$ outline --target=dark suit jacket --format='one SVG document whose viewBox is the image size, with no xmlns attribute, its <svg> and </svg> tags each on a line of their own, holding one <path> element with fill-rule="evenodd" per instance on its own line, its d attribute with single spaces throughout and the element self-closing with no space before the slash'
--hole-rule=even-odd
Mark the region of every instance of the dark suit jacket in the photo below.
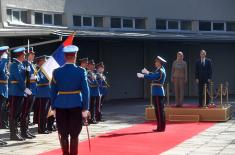
<svg viewBox="0 0 235 155">
<path fill-rule="evenodd" d="M 212 64 L 211 60 L 206 58 L 205 60 L 205 64 L 204 65 L 201 63 L 201 59 L 198 59 L 196 62 L 195 77 L 195 78 L 200 80 L 198 81 L 204 83 L 208 81 L 208 79 L 211 79 L 212 77 Z"/>
</svg>

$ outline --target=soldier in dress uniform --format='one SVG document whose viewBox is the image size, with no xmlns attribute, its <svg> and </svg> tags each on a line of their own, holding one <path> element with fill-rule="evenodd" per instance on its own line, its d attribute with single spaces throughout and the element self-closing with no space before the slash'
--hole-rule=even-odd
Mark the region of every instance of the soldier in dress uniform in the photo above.
<svg viewBox="0 0 235 155">
<path fill-rule="evenodd" d="M 89 91 L 86 72 L 84 69 L 75 65 L 76 60 L 77 56 L 78 46 L 70 45 L 63 48 L 66 63 L 61 67 L 54 70 L 51 85 L 52 109 L 56 109 L 56 118 L 58 131 L 63 154 L 66 155 L 77 155 L 78 151 L 78 137 L 81 131 L 82 127 L 82 123 L 83 117 L 86 121 L 89 107 Z M 70 134 L 70 146 L 68 137 Z M 69 145 L 70 147 L 70 153 L 69 150 Z"/>
<path fill-rule="evenodd" d="M 7 46 L 4 46 L 0 47 L 0 78 L 0 123 L 3 123 L 2 118 L 4 111 L 3 107 L 7 106 L 6 105 L 6 101 L 8 97 L 8 80 L 9 76 L 8 69 L 8 51 L 9 47 Z M 8 143 L 0 139 L 0 147 L 1 145 L 5 145 Z"/>
<path fill-rule="evenodd" d="M 79 59 L 79 66 L 86 69 L 88 64 L 88 58 L 81 58 L 83 59 Z"/>
<path fill-rule="evenodd" d="M 100 96 L 99 85 L 97 80 L 97 76 L 95 72 L 95 65 L 94 60 L 90 60 L 87 67 L 88 71 L 87 69 L 88 83 L 90 91 L 90 111 L 91 117 L 89 121 L 89 123 L 94 124 L 98 123 L 96 121 L 96 117 L 95 113 L 96 108 L 95 107 L 100 105 Z"/>
<path fill-rule="evenodd" d="M 99 84 L 99 88 L 101 96 L 100 103 L 100 105 L 98 106 L 96 106 L 96 119 L 97 121 L 101 121 L 102 119 L 102 109 L 105 97 L 107 94 L 107 90 L 109 86 L 108 82 L 107 81 L 105 74 L 104 76 L 104 71 L 105 67 L 103 63 L 104 62 L 101 62 L 96 65 L 97 75 L 97 80 Z"/>
<path fill-rule="evenodd" d="M 25 48 L 18 48 L 13 51 L 16 57 L 13 61 L 13 62 L 10 66 L 9 88 L 9 100 L 10 108 L 9 117 L 10 139 L 13 140 L 17 140 L 21 141 L 25 139 L 23 137 L 18 134 L 17 123 L 18 118 L 19 120 L 20 115 L 22 112 L 22 107 L 24 100 L 24 96 L 28 95 L 32 95 L 32 93 L 30 89 L 26 87 L 25 81 L 26 77 L 25 72 L 27 71 L 26 70 L 22 62 L 25 60 Z M 21 121 L 19 125 L 24 126 L 23 121 Z M 22 127 L 21 129 L 21 133 L 26 134 L 22 131 Z"/>
<path fill-rule="evenodd" d="M 36 58 L 37 64 L 37 65 L 39 68 L 37 73 L 38 77 L 37 85 L 36 100 L 36 104 L 38 109 L 37 116 L 34 116 L 39 118 L 38 121 L 38 133 L 41 134 L 49 134 L 49 132 L 46 127 L 47 125 L 47 115 L 50 108 L 50 100 L 51 102 L 50 95 L 50 86 L 49 81 L 43 72 L 40 67 L 46 62 L 47 55 L 43 55 Z"/>
<path fill-rule="evenodd" d="M 32 47 L 31 47 L 27 50 L 26 51 L 26 56 L 27 58 L 24 62 L 23 60 L 23 64 L 26 69 L 25 73 L 26 81 L 26 87 L 33 93 L 30 95 L 28 95 L 24 97 L 24 101 L 22 109 L 21 120 L 21 135 L 23 138 L 27 138 L 30 139 L 35 138 L 35 134 L 34 136 L 28 129 L 29 123 L 29 116 L 35 100 L 36 88 L 37 77 L 36 72 L 36 67 L 33 63 L 35 57 L 35 53 Z"/>
<path fill-rule="evenodd" d="M 144 68 L 142 71 L 142 73 L 137 73 L 138 78 L 142 78 L 153 81 L 152 82 L 152 96 L 154 103 L 155 112 L 157 120 L 157 129 L 153 129 L 154 132 L 164 132 L 165 130 L 165 121 L 164 102 L 164 98 L 165 94 L 163 86 L 165 81 L 166 75 L 165 69 L 163 66 L 164 63 L 166 63 L 166 60 L 159 56 L 158 55 L 154 62 L 156 68 L 155 72 L 150 72 L 146 69 Z"/>
</svg>

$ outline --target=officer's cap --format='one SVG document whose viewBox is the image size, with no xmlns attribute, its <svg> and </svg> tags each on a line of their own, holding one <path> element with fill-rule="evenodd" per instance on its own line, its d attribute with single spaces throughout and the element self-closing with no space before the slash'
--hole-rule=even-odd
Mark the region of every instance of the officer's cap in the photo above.
<svg viewBox="0 0 235 155">
<path fill-rule="evenodd" d="M 3 52 L 9 49 L 9 46 L 1 46 L 0 48 L 0 52 Z"/>
<path fill-rule="evenodd" d="M 76 53 L 80 50 L 79 49 L 77 46 L 73 45 L 69 45 L 67 47 L 66 45 L 63 49 L 63 51 L 66 55 L 66 53 Z"/>
<path fill-rule="evenodd" d="M 22 54 L 20 53 L 25 54 L 25 50 L 27 50 L 23 47 L 19 48 L 18 48 L 13 51 L 13 53 L 18 54 Z"/>
<path fill-rule="evenodd" d="M 88 58 L 83 58 L 79 59 L 79 62 L 82 63 L 88 63 Z"/>
<path fill-rule="evenodd" d="M 158 55 L 155 59 L 155 61 L 159 60 L 162 64 L 167 63 L 167 61 L 161 57 L 159 56 Z"/>
<path fill-rule="evenodd" d="M 102 67 L 103 69 L 104 67 L 104 66 L 103 62 L 99 62 L 101 63 L 96 64 L 96 68 Z"/>
<path fill-rule="evenodd" d="M 47 55 L 42 55 L 35 58 L 36 62 L 37 61 L 45 59 L 47 59 Z"/>
<path fill-rule="evenodd" d="M 95 63 L 93 59 L 89 61 L 88 64 L 92 64 L 95 65 Z"/>
<path fill-rule="evenodd" d="M 30 48 L 26 50 L 27 55 L 28 54 L 33 53 L 31 54 L 35 54 L 35 52 L 33 48 L 34 47 L 28 47 Z"/>
</svg>

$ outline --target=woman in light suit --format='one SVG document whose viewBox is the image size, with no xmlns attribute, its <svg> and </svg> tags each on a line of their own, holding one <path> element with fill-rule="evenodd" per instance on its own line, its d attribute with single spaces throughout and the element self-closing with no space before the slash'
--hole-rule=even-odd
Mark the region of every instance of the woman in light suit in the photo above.
<svg viewBox="0 0 235 155">
<path fill-rule="evenodd" d="M 177 59 L 173 62 L 172 67 L 171 80 L 174 84 L 175 96 L 176 107 L 182 107 L 184 100 L 184 93 L 185 85 L 187 82 L 187 63 L 183 60 L 184 56 L 182 52 L 180 51 L 178 52 L 177 53 Z"/>
</svg>

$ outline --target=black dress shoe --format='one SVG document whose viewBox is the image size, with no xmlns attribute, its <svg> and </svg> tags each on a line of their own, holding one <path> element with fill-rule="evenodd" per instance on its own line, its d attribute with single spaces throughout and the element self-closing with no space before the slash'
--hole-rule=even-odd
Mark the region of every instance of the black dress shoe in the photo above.
<svg viewBox="0 0 235 155">
<path fill-rule="evenodd" d="M 156 132 L 164 132 L 166 130 L 158 129 L 154 129 L 151 131 Z"/>
<path fill-rule="evenodd" d="M 97 121 L 95 120 L 89 120 L 89 124 L 97 124 Z"/>
<path fill-rule="evenodd" d="M 32 137 L 32 138 L 36 138 L 36 136 L 30 132 L 28 131 L 26 131 L 28 135 Z"/>
<path fill-rule="evenodd" d="M 32 139 L 34 137 L 32 137 L 26 133 L 25 134 L 21 134 L 21 138 L 22 137 L 26 139 Z"/>
<path fill-rule="evenodd" d="M 0 146 L 8 145 L 6 144 L 8 143 L 0 139 Z"/>
<path fill-rule="evenodd" d="M 47 130 L 38 132 L 40 134 L 47 134 L 51 133 Z"/>
<path fill-rule="evenodd" d="M 22 141 L 26 140 L 24 138 L 17 134 L 12 136 L 11 135 L 10 140 Z"/>
</svg>

